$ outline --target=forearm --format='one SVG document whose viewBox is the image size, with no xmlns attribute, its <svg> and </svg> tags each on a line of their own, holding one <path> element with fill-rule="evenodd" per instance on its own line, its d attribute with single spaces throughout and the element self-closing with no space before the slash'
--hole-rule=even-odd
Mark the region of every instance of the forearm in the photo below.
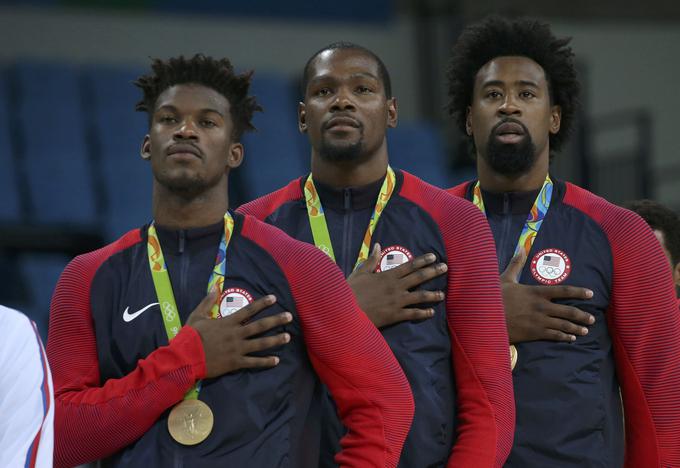
<svg viewBox="0 0 680 468">
<path fill-rule="evenodd" d="M 200 337 L 191 327 L 184 327 L 170 345 L 158 349 L 139 362 L 137 368 L 121 379 L 110 379 L 100 386 L 81 384 L 75 387 L 63 382 L 56 392 L 55 439 L 55 466 L 70 466 L 85 463 L 111 455 L 141 437 L 166 409 L 181 400 L 183 396 L 205 373 L 205 364 Z"/>
</svg>

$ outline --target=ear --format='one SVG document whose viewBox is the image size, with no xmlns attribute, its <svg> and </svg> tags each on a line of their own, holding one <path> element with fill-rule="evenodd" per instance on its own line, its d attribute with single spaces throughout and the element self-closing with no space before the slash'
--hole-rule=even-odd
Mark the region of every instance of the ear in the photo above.
<svg viewBox="0 0 680 468">
<path fill-rule="evenodd" d="M 387 99 L 387 128 L 394 128 L 397 126 L 398 116 L 398 112 L 397 99 L 394 97 Z"/>
<path fill-rule="evenodd" d="M 306 107 L 304 103 L 299 101 L 297 110 L 298 114 L 298 126 L 299 130 L 302 134 L 307 132 L 306 116 Z"/>
<path fill-rule="evenodd" d="M 151 159 L 151 152 L 150 137 L 147 133 L 144 138 L 140 149 L 140 155 L 143 160 L 147 160 L 147 161 Z"/>
<path fill-rule="evenodd" d="M 244 155 L 244 148 L 241 142 L 236 142 L 231 144 L 228 151 L 227 160 L 227 165 L 230 169 L 234 169 L 238 167 L 242 164 Z"/>
<path fill-rule="evenodd" d="M 471 106 L 468 106 L 466 110 L 466 118 L 465 125 L 466 133 L 468 136 L 472 136 L 471 114 Z"/>
<path fill-rule="evenodd" d="M 551 111 L 550 134 L 556 134 L 559 132 L 561 123 L 561 107 L 557 105 L 551 106 Z"/>
</svg>

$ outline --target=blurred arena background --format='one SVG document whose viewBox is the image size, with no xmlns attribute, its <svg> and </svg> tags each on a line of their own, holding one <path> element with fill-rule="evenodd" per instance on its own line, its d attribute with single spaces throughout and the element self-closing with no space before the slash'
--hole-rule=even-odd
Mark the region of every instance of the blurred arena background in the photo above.
<svg viewBox="0 0 680 468">
<path fill-rule="evenodd" d="M 549 21 L 559 35 L 572 36 L 583 87 L 581 115 L 570 145 L 555 159 L 553 172 L 559 177 L 579 184 L 616 202 L 647 196 L 680 210 L 680 151 L 678 123 L 680 97 L 680 3 L 662 0 L 589 2 L 581 0 L 558 4 L 533 0 L 516 0 L 509 10 L 504 1 L 440 0 L 251 1 L 65 0 L 0 1 L 0 303 L 28 312 L 46 337 L 50 296 L 60 273 L 73 255 L 96 248 L 150 220 L 151 173 L 138 154 L 146 128 L 145 116 L 133 111 L 140 94 L 130 82 L 147 68 L 150 57 L 202 54 L 229 57 L 239 70 L 255 69 L 253 92 L 266 110 L 254 119 L 259 132 L 246 136 L 246 162 L 231 180 L 233 207 L 278 187 L 309 170 L 307 140 L 297 132 L 298 79 L 307 57 L 326 44 L 340 40 L 355 42 L 374 50 L 389 67 L 400 114 L 399 126 L 388 135 L 392 164 L 414 173 L 433 184 L 446 188 L 475 175 L 466 145 L 443 110 L 447 101 L 444 78 L 449 49 L 464 25 L 489 13 L 534 16 Z"/>
</svg>

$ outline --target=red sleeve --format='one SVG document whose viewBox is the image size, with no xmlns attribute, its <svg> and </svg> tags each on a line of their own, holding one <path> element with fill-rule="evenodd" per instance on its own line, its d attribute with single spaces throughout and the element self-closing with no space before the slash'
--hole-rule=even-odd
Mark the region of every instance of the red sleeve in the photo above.
<svg viewBox="0 0 680 468">
<path fill-rule="evenodd" d="M 514 434 L 515 409 L 509 355 L 508 339 L 493 237 L 483 214 L 472 204 L 427 184 L 405 172 L 401 195 L 415 203 L 432 216 L 439 226 L 445 245 L 448 262 L 448 281 L 446 297 L 446 308 L 452 343 L 452 356 L 457 389 L 458 411 L 457 438 L 448 462 L 449 467 L 501 467 L 510 453 Z"/>
<path fill-rule="evenodd" d="M 622 391 L 625 419 L 626 448 L 625 466 L 629 468 L 640 467 L 680 467 L 680 320 L 671 276 L 668 267 L 668 262 L 651 230 L 640 217 L 629 211 L 611 204 L 572 184 L 568 184 L 564 202 L 584 212 L 599 224 L 607 236 L 612 250 L 613 274 L 611 295 L 607 318 L 614 349 L 618 378 Z"/>
<path fill-rule="evenodd" d="M 247 203 L 239 207 L 236 212 L 246 215 L 254 216 L 256 218 L 263 221 L 282 205 L 287 202 L 303 198 L 301 186 L 301 177 L 292 181 L 284 187 L 278 190 Z"/>
<path fill-rule="evenodd" d="M 47 353 L 52 371 L 55 391 L 55 438 L 54 453 L 55 467 L 72 466 L 93 461 L 111 455 L 141 437 L 165 410 L 180 400 L 188 389 L 205 374 L 205 361 L 200 337 L 194 329 L 185 326 L 171 343 L 152 352 L 146 359 L 140 360 L 136 369 L 123 378 L 108 380 L 101 385 L 95 335 L 90 308 L 90 291 L 92 279 L 101 265 L 109 256 L 139 241 L 139 230 L 129 233 L 118 241 L 100 250 L 75 258 L 62 274 L 52 299 Z"/>
<path fill-rule="evenodd" d="M 467 192 L 468 186 L 471 182 L 465 182 L 453 187 L 445 190 L 449 193 L 457 197 L 461 198 L 465 198 Z"/>
<path fill-rule="evenodd" d="M 242 233 L 267 251 L 282 269 L 290 286 L 302 328 L 310 360 L 320 378 L 329 388 L 337 405 L 342 422 L 348 429 L 348 433 L 341 441 L 342 450 L 335 458 L 342 467 L 396 467 L 414 415 L 414 404 L 409 384 L 396 359 L 380 333 L 359 308 L 354 297 L 341 272 L 331 260 L 314 246 L 294 240 L 276 228 L 246 216 Z"/>
</svg>

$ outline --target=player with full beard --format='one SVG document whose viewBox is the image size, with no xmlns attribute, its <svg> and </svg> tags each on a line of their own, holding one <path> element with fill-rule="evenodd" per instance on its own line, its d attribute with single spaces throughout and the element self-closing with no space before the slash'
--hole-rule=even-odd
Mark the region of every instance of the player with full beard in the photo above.
<svg viewBox="0 0 680 468">
<path fill-rule="evenodd" d="M 450 111 L 460 129 L 468 135 L 476 157 L 478 177 L 449 191 L 471 201 L 487 216 L 496 244 L 510 341 L 513 347 L 517 431 L 506 467 L 653 467 L 680 466 L 680 412 L 677 389 L 680 384 L 680 323 L 667 261 L 652 232 L 638 216 L 549 173 L 550 154 L 561 149 L 573 120 L 579 87 L 567 39 L 554 38 L 549 26 L 538 21 L 491 18 L 466 28 L 455 45 L 448 76 Z"/>
</svg>

